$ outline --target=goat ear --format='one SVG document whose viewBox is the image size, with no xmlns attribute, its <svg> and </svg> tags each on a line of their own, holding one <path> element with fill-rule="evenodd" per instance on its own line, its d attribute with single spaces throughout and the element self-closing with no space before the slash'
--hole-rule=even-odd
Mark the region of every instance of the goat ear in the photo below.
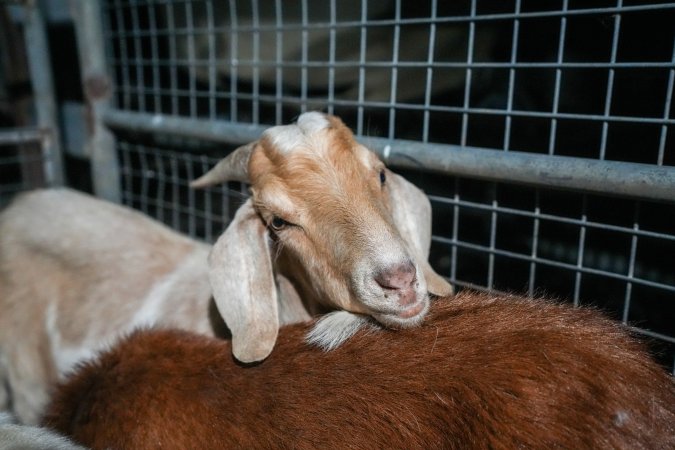
<svg viewBox="0 0 675 450">
<path fill-rule="evenodd" d="M 389 172 L 387 178 L 389 198 L 393 219 L 401 235 L 412 251 L 424 275 L 427 285 L 427 290 L 432 294 L 438 296 L 446 296 L 453 294 L 453 287 L 441 276 L 436 273 L 428 262 L 431 240 L 431 205 L 427 196 L 422 191 L 399 175 Z"/>
<path fill-rule="evenodd" d="M 279 327 L 277 295 L 272 266 L 270 249 L 266 227 L 252 206 L 252 200 L 248 199 L 238 210 L 233 220 L 217 241 L 209 256 L 209 277 L 215 302 L 232 335 L 232 347 L 235 358 L 244 363 L 261 361 L 269 355 L 275 343 Z"/>
</svg>

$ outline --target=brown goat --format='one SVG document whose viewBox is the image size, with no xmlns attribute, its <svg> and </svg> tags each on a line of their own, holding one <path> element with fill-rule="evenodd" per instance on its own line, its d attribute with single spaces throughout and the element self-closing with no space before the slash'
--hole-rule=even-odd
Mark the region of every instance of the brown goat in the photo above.
<svg viewBox="0 0 675 450">
<path fill-rule="evenodd" d="M 229 343 L 183 331 L 153 330 L 136 332 L 93 361 L 83 364 L 57 392 L 44 424 L 94 449 L 215 448 L 599 448 L 661 449 L 675 448 L 675 384 L 672 378 L 648 357 L 641 343 L 629 335 L 627 329 L 592 310 L 515 297 L 495 296 L 465 292 L 453 298 L 435 300 L 421 328 L 394 331 L 363 329 L 335 351 L 325 352 L 305 344 L 308 323 L 281 328 L 275 350 L 265 361 L 249 368 L 236 364 Z"/>
</svg>

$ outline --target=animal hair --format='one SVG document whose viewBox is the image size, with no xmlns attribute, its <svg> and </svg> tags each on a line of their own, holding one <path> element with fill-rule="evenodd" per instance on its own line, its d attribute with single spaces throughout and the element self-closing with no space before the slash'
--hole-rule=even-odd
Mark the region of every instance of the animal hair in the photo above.
<svg viewBox="0 0 675 450">
<path fill-rule="evenodd" d="M 276 350 L 261 364 L 242 367 L 230 356 L 230 343 L 176 330 L 139 330 L 92 361 L 84 364 L 59 388 L 44 423 L 94 449 L 147 449 L 167 445 L 176 448 L 471 448 L 568 448 L 657 449 L 675 448 L 675 383 L 671 377 L 649 357 L 643 345 L 623 326 L 594 310 L 516 297 L 463 292 L 455 297 L 435 300 L 423 325 L 416 329 L 388 330 L 361 330 L 334 351 L 325 352 L 304 342 L 309 324 L 290 325 L 280 330 Z"/>
</svg>

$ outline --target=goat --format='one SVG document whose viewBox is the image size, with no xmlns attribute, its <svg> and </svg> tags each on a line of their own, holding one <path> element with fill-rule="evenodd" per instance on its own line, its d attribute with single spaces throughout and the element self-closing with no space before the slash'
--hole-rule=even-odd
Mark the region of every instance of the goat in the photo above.
<svg viewBox="0 0 675 450">
<path fill-rule="evenodd" d="M 305 337 L 312 324 L 291 325 L 281 328 L 275 350 L 262 364 L 243 366 L 231 358 L 231 343 L 176 330 L 138 330 L 95 359 L 79 366 L 68 380 L 60 386 L 44 420 L 44 424 L 93 449 L 210 448 L 588 448 L 638 449 L 675 448 L 675 384 L 672 378 L 647 355 L 642 344 L 623 327 L 594 310 L 517 297 L 463 292 L 452 298 L 435 300 L 421 328 L 396 330 L 363 328 L 340 347 L 328 353 L 306 344 Z"/>
<path fill-rule="evenodd" d="M 210 247 L 181 235 L 135 211 L 66 189 L 52 189 L 21 194 L 0 216 L 0 362 L 0 410 L 11 411 L 23 424 L 35 424 L 47 401 L 50 386 L 79 360 L 93 356 L 101 346 L 135 327 L 160 323 L 213 335 L 214 329 L 209 320 L 209 303 L 211 299 L 207 261 Z"/>
<path fill-rule="evenodd" d="M 277 295 L 272 274 L 276 272 L 289 280 L 295 289 L 293 297 L 300 298 L 310 312 L 314 312 L 312 305 L 322 305 L 371 316 L 384 325 L 396 327 L 407 327 L 419 324 L 428 309 L 429 293 L 439 296 L 452 294 L 452 287 L 432 269 L 427 260 L 431 239 L 431 206 L 425 194 L 403 178 L 387 170 L 377 156 L 356 141 L 351 131 L 336 117 L 314 112 L 301 114 L 295 125 L 273 127 L 265 131 L 259 140 L 234 151 L 203 176 L 193 182 L 191 186 L 200 188 L 231 180 L 250 181 L 252 196 L 238 211 L 233 221 L 216 243 L 209 257 L 210 269 L 209 276 L 215 302 L 231 332 L 233 355 L 242 362 L 255 362 L 266 358 L 273 348 L 278 330 Z M 273 271 L 270 241 L 276 242 L 275 267 Z"/>
<path fill-rule="evenodd" d="M 234 355 L 243 362 L 260 361 L 272 351 L 279 325 L 307 320 L 313 315 L 336 308 L 371 315 L 386 326 L 403 327 L 419 324 L 428 307 L 428 293 L 447 296 L 453 288 L 427 264 L 431 236 L 431 206 L 426 196 L 409 182 L 387 170 L 374 154 L 356 142 L 350 130 L 337 118 L 313 112 L 301 115 L 295 125 L 271 127 L 259 140 L 236 150 L 192 185 L 203 187 L 230 179 L 251 182 L 252 198 L 244 203 L 213 248 L 180 235 L 138 213 L 70 190 L 38 191 L 22 195 L 0 215 L 0 351 L 0 410 L 11 409 L 25 423 L 34 423 L 48 396 L 48 387 L 74 364 L 133 328 L 160 323 L 214 336 L 221 314 L 232 334 Z M 318 343 L 332 349 L 350 335 L 326 332 Z M 357 329 L 360 315 L 346 316 Z M 26 337 L 23 329 L 35 331 Z"/>
</svg>

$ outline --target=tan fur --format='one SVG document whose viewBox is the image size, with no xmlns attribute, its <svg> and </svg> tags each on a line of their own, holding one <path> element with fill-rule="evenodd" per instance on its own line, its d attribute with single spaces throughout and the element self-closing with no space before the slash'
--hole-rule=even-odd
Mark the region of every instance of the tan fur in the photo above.
<svg viewBox="0 0 675 450">
<path fill-rule="evenodd" d="M 44 423 L 94 449 L 214 448 L 495 448 L 562 448 L 663 449 L 675 447 L 675 382 L 647 356 L 642 345 L 622 326 L 589 309 L 577 309 L 544 301 L 463 292 L 454 298 L 436 300 L 422 326 L 417 329 L 362 331 L 338 349 L 326 353 L 307 346 L 303 340 L 309 325 L 282 327 L 274 353 L 260 365 L 243 367 L 233 361 L 229 342 L 172 330 L 139 331 L 77 370 L 59 389 Z"/>
<path fill-rule="evenodd" d="M 235 179 L 248 179 L 253 197 L 242 206 L 246 213 L 237 215 L 215 245 L 210 260 L 210 278 L 216 304 L 233 333 L 235 357 L 244 362 L 260 361 L 273 350 L 279 298 L 265 270 L 254 269 L 272 264 L 275 276 L 284 276 L 309 313 L 339 309 L 369 315 L 385 326 L 408 327 L 419 324 L 428 308 L 429 294 L 446 295 L 452 293 L 452 286 L 432 269 L 427 261 L 431 237 L 431 205 L 423 192 L 386 168 L 377 156 L 358 143 L 349 129 L 336 117 L 315 112 L 301 114 L 296 124 L 273 127 L 265 131 L 259 140 L 236 150 L 191 184 L 196 187 L 204 187 Z M 251 296 L 254 291 L 265 295 Z M 238 289 L 242 284 L 251 288 Z M 271 242 L 271 252 L 266 251 Z"/>
<path fill-rule="evenodd" d="M 243 205 L 211 253 L 211 264 L 207 267 L 208 246 L 186 238 L 136 212 L 67 190 L 40 191 L 22 196 L 0 215 L 0 346 L 0 411 L 11 409 L 24 422 L 33 424 L 48 396 L 49 386 L 78 360 L 92 355 L 97 349 L 136 326 L 157 323 L 211 335 L 222 327 L 210 298 L 213 286 L 216 307 L 232 331 L 236 357 L 245 362 L 263 359 L 272 351 L 279 324 L 308 320 L 311 314 L 336 309 L 368 314 L 388 325 L 412 326 L 420 322 L 428 304 L 428 291 L 437 294 L 451 293 L 451 286 L 428 266 L 431 220 L 429 201 L 419 189 L 387 170 L 387 183 L 381 187 L 379 176 L 384 167 L 375 155 L 356 142 L 350 130 L 337 118 L 316 113 L 301 115 L 297 124 L 270 128 L 259 141 L 242 147 L 213 169 L 226 179 L 251 180 L 253 199 Z M 418 273 L 412 283 L 419 310 L 397 300 L 395 288 L 384 294 L 358 288 L 394 265 L 412 260 Z M 297 225 L 271 234 L 267 228 L 275 214 Z M 194 184 L 203 186 L 213 183 L 209 173 Z M 400 315 L 407 308 L 417 314 L 411 318 Z"/>
<path fill-rule="evenodd" d="M 157 310 L 148 320 L 212 334 L 208 316 L 210 297 L 206 263 L 209 247 L 184 237 L 136 212 L 68 190 L 46 190 L 21 195 L 0 216 L 0 302 L 3 311 L 0 315 L 0 357 L 5 363 L 0 365 L 1 410 L 11 409 L 23 423 L 34 423 L 48 398 L 49 386 L 80 357 L 91 355 L 98 348 L 137 325 L 133 320 L 148 300 L 152 290 L 189 260 L 185 276 L 177 278 L 171 288 L 158 296 Z"/>
</svg>

